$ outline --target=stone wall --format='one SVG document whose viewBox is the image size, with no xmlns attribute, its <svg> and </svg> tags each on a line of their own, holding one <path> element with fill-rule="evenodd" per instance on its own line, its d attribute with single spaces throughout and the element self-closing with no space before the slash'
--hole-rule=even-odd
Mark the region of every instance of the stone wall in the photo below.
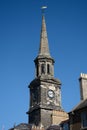
<svg viewBox="0 0 87 130">
<path fill-rule="evenodd" d="M 62 110 L 57 111 L 59 110 L 55 111 L 53 111 L 52 116 L 52 124 L 56 124 L 54 125 L 58 124 L 57 125 L 61 123 L 63 121 L 69 119 L 69 117 L 67 113 Z"/>
<path fill-rule="evenodd" d="M 42 127 L 40 127 L 32 126 L 32 130 L 46 130 Z"/>
</svg>

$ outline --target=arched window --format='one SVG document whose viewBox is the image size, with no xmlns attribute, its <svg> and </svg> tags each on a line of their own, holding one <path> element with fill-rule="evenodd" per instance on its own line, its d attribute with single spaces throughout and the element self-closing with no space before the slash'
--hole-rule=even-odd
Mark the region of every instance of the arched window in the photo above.
<svg viewBox="0 0 87 130">
<path fill-rule="evenodd" d="M 44 74 L 45 74 L 45 64 L 42 64 L 41 67 L 41 73 Z"/>
<path fill-rule="evenodd" d="M 50 74 L 50 66 L 51 65 L 47 64 L 47 74 Z"/>
</svg>

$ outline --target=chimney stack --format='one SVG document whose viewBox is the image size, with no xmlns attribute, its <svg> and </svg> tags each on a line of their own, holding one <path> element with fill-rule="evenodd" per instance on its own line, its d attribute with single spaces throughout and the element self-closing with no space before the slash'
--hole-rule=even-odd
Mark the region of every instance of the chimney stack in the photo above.
<svg viewBox="0 0 87 130">
<path fill-rule="evenodd" d="M 80 84 L 80 96 L 81 100 L 83 100 L 87 99 L 87 74 L 81 73 L 80 76 L 79 80 Z"/>
</svg>

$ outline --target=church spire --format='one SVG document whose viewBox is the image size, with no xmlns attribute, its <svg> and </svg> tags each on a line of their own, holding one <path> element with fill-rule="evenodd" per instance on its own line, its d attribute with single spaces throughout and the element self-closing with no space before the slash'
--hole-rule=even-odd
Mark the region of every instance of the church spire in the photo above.
<svg viewBox="0 0 87 130">
<path fill-rule="evenodd" d="M 54 60 L 50 55 L 48 43 L 47 33 L 46 28 L 45 17 L 43 13 L 42 15 L 42 22 L 40 38 L 40 42 L 39 53 L 35 59 L 34 61 L 35 63 L 35 79 L 31 82 L 29 86 L 30 90 L 30 108 L 28 112 L 27 113 L 29 116 L 29 124 L 34 124 L 36 126 L 40 126 L 41 123 L 43 125 L 45 129 L 53 123 L 52 120 L 54 115 L 53 114 L 53 110 L 54 112 L 58 110 L 58 113 L 61 109 L 61 85 L 60 81 L 54 78 Z M 43 9 L 47 8 L 45 7 L 41 8 Z"/>
<path fill-rule="evenodd" d="M 46 28 L 45 17 L 43 13 L 42 18 L 42 24 L 41 31 L 40 42 L 39 55 L 43 55 L 43 56 L 47 55 L 50 56 L 49 48 L 48 41 L 47 33 Z"/>
<path fill-rule="evenodd" d="M 49 47 L 48 42 L 48 40 L 46 28 L 45 17 L 43 13 L 42 16 L 42 24 L 41 28 L 40 41 L 39 53 L 35 60 L 34 59 L 36 70 L 35 68 L 36 72 L 36 77 L 53 77 L 54 75 L 54 60 L 50 55 Z"/>
</svg>

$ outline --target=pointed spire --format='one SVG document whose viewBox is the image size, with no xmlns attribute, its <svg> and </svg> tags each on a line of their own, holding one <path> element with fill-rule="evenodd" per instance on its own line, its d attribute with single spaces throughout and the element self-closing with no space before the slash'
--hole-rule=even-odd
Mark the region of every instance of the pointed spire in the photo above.
<svg viewBox="0 0 87 130">
<path fill-rule="evenodd" d="M 41 31 L 40 42 L 39 55 L 43 55 L 44 56 L 45 55 L 50 56 L 49 48 L 48 41 L 47 33 L 46 28 L 45 17 L 46 16 L 42 15 L 42 24 Z"/>
<path fill-rule="evenodd" d="M 42 76 L 42 77 L 47 75 L 47 78 L 49 76 L 53 77 L 54 75 L 54 59 L 51 57 L 49 49 L 48 40 L 46 28 L 45 17 L 43 13 L 42 18 L 42 25 L 41 29 L 40 42 L 39 53 L 37 57 L 35 58 L 34 63 L 35 61 L 36 73 L 36 77 Z"/>
</svg>

